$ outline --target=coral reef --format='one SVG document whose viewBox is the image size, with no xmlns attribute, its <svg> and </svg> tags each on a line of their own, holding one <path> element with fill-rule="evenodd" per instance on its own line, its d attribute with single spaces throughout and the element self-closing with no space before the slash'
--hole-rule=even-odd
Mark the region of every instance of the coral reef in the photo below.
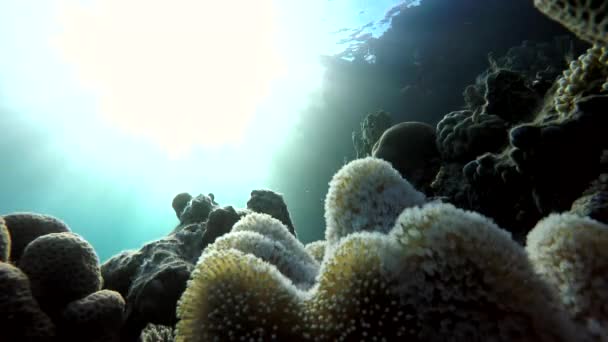
<svg viewBox="0 0 608 342">
<path fill-rule="evenodd" d="M 378 158 L 388 161 L 397 171 L 415 187 L 421 191 L 425 192 L 430 185 L 440 165 L 440 156 L 435 142 L 436 140 L 435 128 L 427 124 L 419 122 L 404 122 L 392 126 L 385 131 L 376 143 L 372 151 L 372 156 Z"/>
<path fill-rule="evenodd" d="M 331 341 L 347 340 L 480 341 L 584 341 L 589 337 L 587 328 L 576 325 L 551 283 L 533 267 L 523 247 L 512 240 L 509 233 L 481 215 L 459 209 L 449 204 L 434 202 L 421 206 L 407 207 L 392 219 L 389 230 L 379 224 L 368 230 L 350 230 L 327 246 L 315 285 L 309 288 L 297 287 L 287 269 L 302 263 L 299 246 L 288 246 L 283 240 L 291 236 L 279 222 L 264 215 L 254 214 L 247 216 L 236 224 L 232 231 L 217 240 L 204 251 L 194 270 L 178 306 L 179 321 L 176 327 L 176 341 L 248 340 Z M 381 160 L 365 159 L 351 162 L 338 172 L 351 175 L 340 182 L 342 189 L 365 188 L 362 184 L 375 185 L 378 181 L 378 168 L 391 167 Z M 398 202 L 398 197 L 384 198 L 380 192 L 371 197 Z M 383 215 L 372 211 L 361 211 L 362 216 Z M 351 211 L 336 211 L 335 215 L 351 216 Z M 254 231 L 283 232 L 278 234 L 259 234 Z M 296 248 L 290 258 L 285 254 L 289 248 Z M 334 196 L 335 187 L 329 191 L 327 198 Z M 589 255 L 600 256 L 595 250 L 589 250 Z M 600 294 L 590 293 L 595 300 L 601 298 Z M 557 258 L 560 252 L 549 251 Z M 248 229 L 237 229 L 242 224 Z M 376 172 L 368 172 L 374 166 Z"/>
<path fill-rule="evenodd" d="M 217 204 L 213 195 L 177 194 L 171 204 L 180 222 L 167 236 L 111 258 L 101 266 L 91 245 L 55 217 L 27 212 L 0 216 L 0 327 L 3 341 L 89 341 L 110 342 L 254 340 L 305 341 L 542 341 L 608 341 L 608 225 L 608 139 L 606 135 L 608 99 L 607 4 L 593 1 L 534 0 L 537 7 L 595 46 L 567 65 L 565 61 L 578 51 L 578 45 L 563 37 L 547 44 L 522 43 L 500 58 L 490 57 L 490 66 L 464 93 L 465 109 L 448 113 L 436 127 L 409 121 L 391 127 L 390 115 L 382 111 L 368 115 L 352 138 L 359 159 L 344 165 L 331 179 L 325 201 L 325 240 L 302 245 L 282 195 L 269 190 L 253 190 L 245 210 Z"/>
<path fill-rule="evenodd" d="M 464 94 L 466 109 L 447 114 L 437 125 L 437 144 L 442 158 L 440 167 L 428 193 L 467 209 L 479 212 L 493 218 L 501 226 L 512 232 L 515 239 L 523 244 L 527 232 L 543 217 L 555 211 L 561 212 L 573 208 L 581 213 L 602 208 L 605 202 L 601 191 L 585 192 L 605 169 L 600 161 L 608 143 L 601 132 L 605 124 L 602 114 L 607 106 L 602 85 L 608 77 L 604 48 L 595 47 L 583 52 L 583 45 L 560 36 L 550 43 L 525 42 L 520 46 L 510 49 L 504 57 L 490 58 L 491 67 L 479 76 L 475 84 L 466 88 Z M 584 53 L 568 65 L 567 61 L 580 52 Z M 557 71 L 566 69 L 562 75 Z"/>
</svg>

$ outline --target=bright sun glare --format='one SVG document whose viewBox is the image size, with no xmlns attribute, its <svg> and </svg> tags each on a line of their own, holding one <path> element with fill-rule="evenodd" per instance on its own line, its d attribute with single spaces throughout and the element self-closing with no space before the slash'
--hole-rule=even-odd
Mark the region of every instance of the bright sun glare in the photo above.
<svg viewBox="0 0 608 342">
<path fill-rule="evenodd" d="M 187 151 L 195 145 L 210 146 L 238 143 L 256 113 L 256 109 L 268 93 L 273 81 L 281 74 L 283 62 L 276 48 L 275 10 L 271 0 L 239 0 L 235 1 L 205 0 L 95 0 L 84 3 L 77 0 L 63 1 L 59 15 L 62 31 L 53 41 L 64 59 L 74 67 L 79 80 L 97 96 L 99 114 L 113 126 L 130 134 L 144 138 L 155 143 L 171 154 Z"/>
</svg>

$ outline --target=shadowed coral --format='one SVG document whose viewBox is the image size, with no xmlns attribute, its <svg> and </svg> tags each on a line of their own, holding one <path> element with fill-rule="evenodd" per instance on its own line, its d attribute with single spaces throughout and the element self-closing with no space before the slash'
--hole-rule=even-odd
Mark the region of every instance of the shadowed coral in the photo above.
<svg viewBox="0 0 608 342">
<path fill-rule="evenodd" d="M 238 214 L 232 206 L 227 206 L 223 208 L 218 208 L 212 211 L 209 216 L 206 228 L 202 235 L 203 248 L 212 243 L 219 237 L 229 232 L 237 221 L 238 222 L 240 218 Z"/>
<path fill-rule="evenodd" d="M 192 196 L 188 193 L 179 193 L 179 194 L 175 196 L 172 202 L 172 206 L 175 212 L 178 219 L 181 217 L 182 213 L 192 198 Z"/>
<path fill-rule="evenodd" d="M 569 68 L 564 71 L 562 76 L 557 81 L 557 88 L 554 95 L 554 102 L 555 108 L 562 117 L 567 115 L 573 110 L 580 99 L 586 96 L 599 93 L 603 91 L 608 91 L 608 47 L 594 46 L 569 64 Z"/>
<path fill-rule="evenodd" d="M 3 341 L 54 341 L 55 331 L 55 327 L 47 315 L 40 309 L 31 292 L 27 276 L 20 270 L 14 266 L 0 261 L 0 339 Z"/>
<path fill-rule="evenodd" d="M 507 123 L 501 118 L 495 115 L 483 113 L 477 113 L 467 110 L 448 113 L 437 125 L 437 145 L 443 159 L 451 161 L 459 161 L 470 160 L 485 152 L 492 152 L 497 151 L 507 143 Z"/>
<path fill-rule="evenodd" d="M 117 292 L 109 290 L 100 290 L 85 297 L 69 303 L 62 312 L 61 319 L 61 337 L 70 341 L 89 341 L 94 342 L 120 341 L 119 338 L 120 329 L 124 321 L 125 313 L 125 302 L 122 296 Z"/>
<path fill-rule="evenodd" d="M 425 123 L 417 122 L 402 122 L 387 129 L 381 136 L 374 146 L 372 156 L 378 158 L 388 161 L 400 174 L 417 188 L 423 189 L 429 186 L 438 170 L 440 158 L 436 143 L 436 139 L 435 128 Z"/>
<path fill-rule="evenodd" d="M 6 262 L 9 260 L 11 247 L 11 240 L 9 232 L 2 217 L 0 217 L 0 262 Z"/>
<path fill-rule="evenodd" d="M 3 216 L 11 237 L 11 261 L 18 262 L 24 250 L 29 243 L 38 237 L 51 233 L 69 232 L 70 230 L 68 226 L 60 220 L 52 216 L 33 213 L 15 213 Z"/>
<path fill-rule="evenodd" d="M 132 283 L 126 298 L 131 311 L 130 314 L 148 323 L 168 325 L 173 325 L 177 321 L 175 310 L 176 304 L 186 287 L 186 283 L 189 278 L 193 268 L 192 264 L 182 259 L 177 255 L 167 250 L 158 250 L 149 255 L 149 258 L 144 259 Z"/>
<path fill-rule="evenodd" d="M 376 231 L 389 232 L 399 214 L 404 208 L 424 204 L 426 196 L 418 191 L 406 180 L 387 162 L 376 158 L 369 157 L 353 161 L 342 167 L 333 177 L 329 184 L 329 189 L 325 201 L 325 213 L 326 227 L 325 238 L 329 245 L 335 243 L 341 238 L 351 233 L 359 231 Z"/>
<path fill-rule="evenodd" d="M 321 263 L 324 258 L 326 247 L 327 244 L 325 240 L 318 240 L 320 241 L 315 241 L 307 244 L 305 245 L 305 249 L 317 262 Z"/>
<path fill-rule="evenodd" d="M 302 314 L 302 304 L 299 291 L 273 266 L 252 255 L 248 255 L 234 249 L 228 249 L 203 254 L 178 305 L 178 315 L 180 319 L 176 327 L 176 342 L 187 342 L 252 340 L 273 341 L 304 341 L 303 334 L 307 324 Z"/>
<path fill-rule="evenodd" d="M 118 292 L 126 298 L 130 287 L 144 256 L 143 255 L 133 250 L 125 250 L 120 253 L 115 255 L 103 263 L 100 268 L 103 279 L 103 288 L 113 290 Z"/>
<path fill-rule="evenodd" d="M 102 280 L 98 258 L 92 246 L 80 236 L 72 233 L 52 233 L 37 238 L 28 245 L 23 254 L 18 265 L 29 277 L 33 294 L 45 311 L 50 314 L 64 307 L 67 303 L 84 297 L 100 289 Z"/>
<path fill-rule="evenodd" d="M 288 229 L 290 233 L 296 236 L 296 232 L 293 224 L 286 204 L 282 195 L 270 190 L 252 190 L 250 199 L 247 202 L 247 209 L 254 211 L 254 212 L 267 214 L 282 222 Z"/>
<path fill-rule="evenodd" d="M 591 219 L 571 214 L 553 214 L 539 222 L 535 228 L 528 235 L 526 248 L 530 258 L 537 272 L 543 276 L 557 291 L 562 302 L 572 317 L 583 326 L 587 327 L 592 334 L 601 337 L 602 341 L 608 338 L 608 271 L 608 226 Z"/>
<path fill-rule="evenodd" d="M 176 213 L 181 208 L 181 212 L 179 216 L 180 222 L 180 226 L 195 223 L 206 221 L 210 213 L 217 207 L 212 194 L 207 195 L 201 194 L 195 197 L 191 197 L 184 205 L 184 201 L 189 197 L 185 195 L 177 195 L 172 204 L 177 208 Z"/>
<path fill-rule="evenodd" d="M 608 45 L 608 2 L 600 0 L 534 0 L 535 6 L 550 18 L 557 21 L 581 38 L 591 43 L 596 43 Z"/>
</svg>

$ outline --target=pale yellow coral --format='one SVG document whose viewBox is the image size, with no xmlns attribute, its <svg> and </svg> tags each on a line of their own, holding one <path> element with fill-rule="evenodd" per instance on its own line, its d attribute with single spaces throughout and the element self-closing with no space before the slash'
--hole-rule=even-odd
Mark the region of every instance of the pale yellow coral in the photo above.
<svg viewBox="0 0 608 342">
<path fill-rule="evenodd" d="M 275 267 L 254 256 L 246 254 L 234 249 L 206 252 L 200 259 L 186 290 L 179 301 L 177 313 L 180 320 L 176 327 L 176 342 L 238 341 L 304 341 L 303 332 L 307 325 L 302 313 L 302 303 L 299 292 Z"/>
<path fill-rule="evenodd" d="M 403 254 L 394 269 L 403 305 L 416 309 L 411 323 L 419 328 L 418 336 L 422 340 L 447 340 L 451 338 L 458 341 L 484 340 L 517 341 L 573 341 L 581 338 L 567 319 L 555 295 L 542 279 L 536 275 L 523 249 L 511 239 L 510 234 L 496 226 L 492 221 L 476 213 L 462 210 L 448 204 L 434 203 L 421 208 L 404 209 L 390 235 L 403 246 Z"/>
<path fill-rule="evenodd" d="M 326 226 L 325 239 L 328 244 L 333 244 L 350 233 L 362 231 L 377 231 L 388 232 L 394 224 L 396 218 L 404 208 L 423 204 L 426 199 L 425 195 L 418 191 L 393 168 L 390 163 L 376 158 L 368 157 L 352 161 L 341 168 L 333 177 L 329 184 L 329 189 L 325 201 L 325 216 Z"/>
<path fill-rule="evenodd" d="M 592 219 L 570 214 L 554 214 L 540 221 L 528 235 L 526 248 L 530 258 L 537 272 L 543 276 L 557 291 L 562 302 L 566 307 L 569 313 L 577 322 L 586 327 L 594 334 L 608 340 L 608 226 Z"/>
<path fill-rule="evenodd" d="M 327 243 L 326 242 L 325 240 L 318 240 L 320 241 L 315 241 L 307 244 L 305 245 L 305 249 L 316 261 L 320 263 L 323 260 Z"/>
<path fill-rule="evenodd" d="M 567 115 L 574 109 L 576 104 L 581 97 L 607 90 L 608 88 L 608 51 L 606 47 L 594 46 L 576 60 L 573 60 L 563 74 L 557 81 L 557 88 L 554 95 L 554 99 L 555 109 L 563 116 Z"/>
<path fill-rule="evenodd" d="M 582 341 L 585 336 L 579 335 L 552 291 L 537 275 L 528 261 L 525 251 L 510 238 L 509 234 L 481 215 L 457 209 L 450 205 L 436 203 L 420 208 L 405 209 L 391 232 L 357 232 L 341 239 L 327 251 L 315 286 L 307 291 L 300 291 L 274 266 L 251 254 L 246 254 L 229 246 L 218 246 L 203 254 L 180 301 L 178 310 L 177 341 L 255 340 L 316 341 L 548 341 Z"/>
</svg>

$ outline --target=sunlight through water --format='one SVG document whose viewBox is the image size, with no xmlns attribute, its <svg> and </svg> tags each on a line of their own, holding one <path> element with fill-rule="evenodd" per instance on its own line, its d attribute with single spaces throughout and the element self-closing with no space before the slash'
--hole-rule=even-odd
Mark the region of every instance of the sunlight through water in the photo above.
<svg viewBox="0 0 608 342">
<path fill-rule="evenodd" d="M 76 69 L 79 80 L 98 96 L 99 113 L 112 125 L 133 135 L 151 140 L 171 154 L 189 150 L 193 145 L 213 146 L 236 142 L 244 136 L 257 107 L 268 93 L 272 82 L 281 72 L 283 62 L 277 51 L 275 13 L 271 0 L 249 1 L 210 1 L 188 0 L 169 1 L 155 0 L 105 0 L 85 3 L 75 1 L 63 2 L 58 14 L 63 29 L 54 39 L 54 43 L 66 60 Z"/>
</svg>

